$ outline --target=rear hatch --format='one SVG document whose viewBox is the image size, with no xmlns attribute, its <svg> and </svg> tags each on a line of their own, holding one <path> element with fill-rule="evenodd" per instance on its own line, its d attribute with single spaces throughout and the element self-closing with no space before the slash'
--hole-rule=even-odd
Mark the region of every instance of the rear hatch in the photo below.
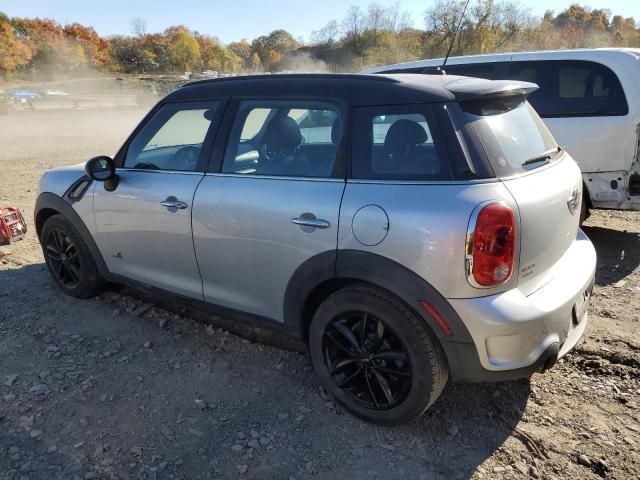
<svg viewBox="0 0 640 480">
<path fill-rule="evenodd" d="M 470 124 L 478 136 L 493 170 L 509 191 L 517 204 L 520 220 L 518 236 L 520 243 L 518 278 L 518 288 L 526 295 L 533 293 L 553 278 L 556 265 L 575 240 L 579 226 L 582 182 L 579 168 L 570 156 L 560 149 L 542 121 L 523 96 L 461 102 Z"/>
</svg>

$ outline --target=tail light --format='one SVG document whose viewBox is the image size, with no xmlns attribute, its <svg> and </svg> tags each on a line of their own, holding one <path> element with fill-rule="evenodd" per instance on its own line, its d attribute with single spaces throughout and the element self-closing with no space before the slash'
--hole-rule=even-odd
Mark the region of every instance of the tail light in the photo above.
<svg viewBox="0 0 640 480">
<path fill-rule="evenodd" d="M 491 287 L 505 283 L 510 279 L 513 271 L 515 252 L 515 239 L 516 227 L 513 209 L 505 204 L 495 202 L 477 208 L 472 217 L 467 235 L 466 254 L 467 274 L 469 282 L 475 287 Z"/>
</svg>

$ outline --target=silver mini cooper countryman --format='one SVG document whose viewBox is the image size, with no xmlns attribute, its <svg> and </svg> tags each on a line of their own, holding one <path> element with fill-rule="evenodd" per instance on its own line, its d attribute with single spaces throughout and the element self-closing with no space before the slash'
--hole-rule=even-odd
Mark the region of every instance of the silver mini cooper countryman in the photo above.
<svg viewBox="0 0 640 480">
<path fill-rule="evenodd" d="M 268 326 L 289 332 L 307 342 L 320 381 L 345 408 L 364 419 L 388 426 L 417 419 L 438 397 L 448 381 L 494 381 L 524 377 L 547 369 L 574 347 L 584 333 L 596 262 L 594 247 L 578 226 L 583 184 L 576 162 L 560 148 L 525 98 L 538 87 L 529 83 L 444 76 L 402 75 L 286 75 L 238 77 L 194 82 L 170 94 L 151 110 L 114 158 L 97 156 L 83 166 L 54 169 L 43 174 L 34 218 L 49 272 L 65 293 L 88 298 L 110 281 L 140 287 L 205 310 L 221 312 L 239 325 Z"/>
</svg>

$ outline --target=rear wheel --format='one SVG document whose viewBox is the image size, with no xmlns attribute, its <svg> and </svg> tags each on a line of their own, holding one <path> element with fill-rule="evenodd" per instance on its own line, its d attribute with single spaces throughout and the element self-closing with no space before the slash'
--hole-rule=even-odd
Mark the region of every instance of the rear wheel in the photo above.
<svg viewBox="0 0 640 480">
<path fill-rule="evenodd" d="M 101 283 L 96 265 L 90 252 L 79 234 L 70 222 L 59 214 L 51 217 L 45 222 L 40 236 L 43 252 L 48 269 L 54 280 L 65 293 L 80 298 L 86 298 L 98 294 Z"/>
<path fill-rule="evenodd" d="M 590 214 L 589 204 L 589 200 L 586 194 L 583 193 L 583 197 L 582 199 L 580 212 L 579 225 L 580 226 L 589 218 Z"/>
<path fill-rule="evenodd" d="M 348 411 L 368 421 L 387 426 L 402 424 L 414 420 L 427 410 L 440 395 L 448 378 L 448 370 L 441 348 L 420 319 L 400 301 L 385 291 L 367 286 L 348 287 L 333 294 L 319 307 L 312 321 L 309 338 L 311 354 L 314 367 L 324 385 Z"/>
</svg>

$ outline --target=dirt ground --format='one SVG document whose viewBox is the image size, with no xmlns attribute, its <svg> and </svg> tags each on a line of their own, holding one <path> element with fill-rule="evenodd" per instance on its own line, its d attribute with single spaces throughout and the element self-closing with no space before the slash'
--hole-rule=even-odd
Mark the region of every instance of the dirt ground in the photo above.
<svg viewBox="0 0 640 480">
<path fill-rule="evenodd" d="M 640 478 L 640 213 L 597 211 L 585 227 L 599 254 L 596 282 L 585 342 L 547 374 L 505 384 L 449 385 L 440 400 L 420 420 L 399 428 L 380 428 L 362 422 L 343 411 L 318 387 L 308 355 L 246 340 L 203 322 L 167 311 L 123 292 L 107 292 L 92 300 L 77 300 L 63 295 L 50 280 L 33 229 L 24 241 L 0 249 L 0 479 L 117 478 L 161 479 L 256 478 L 292 479 L 447 478 Z M 16 204 L 31 219 L 40 175 L 46 168 L 82 162 L 96 154 L 113 154 L 144 113 L 136 110 L 80 111 L 65 112 L 16 112 L 0 119 L 0 204 Z"/>
</svg>

